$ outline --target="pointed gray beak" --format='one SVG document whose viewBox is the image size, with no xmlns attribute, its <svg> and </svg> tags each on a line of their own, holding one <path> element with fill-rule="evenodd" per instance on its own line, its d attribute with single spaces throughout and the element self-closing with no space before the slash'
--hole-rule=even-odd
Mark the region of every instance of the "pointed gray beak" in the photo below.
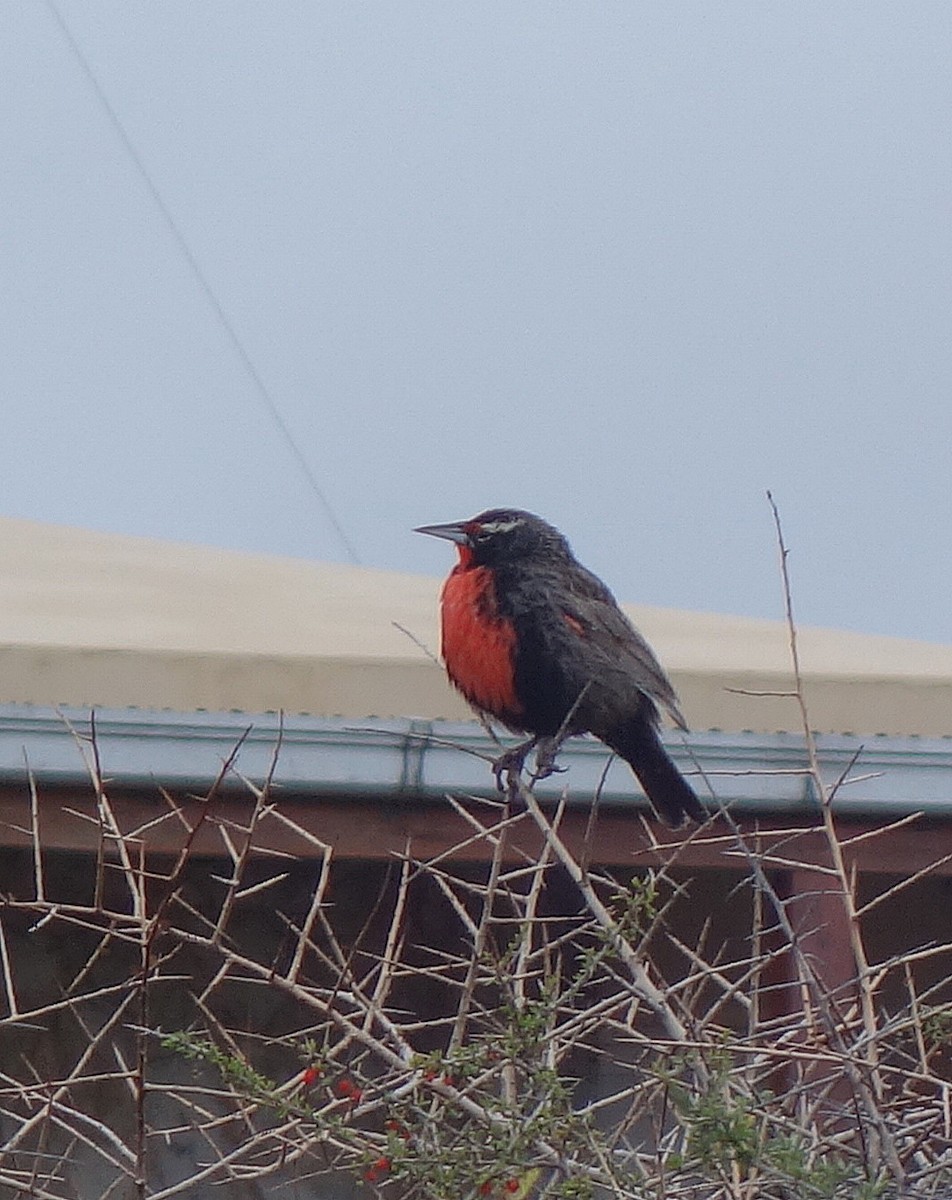
<svg viewBox="0 0 952 1200">
<path fill-rule="evenodd" d="M 469 543 L 469 536 L 465 530 L 463 522 L 428 525 L 416 528 L 414 532 L 420 533 L 449 540 L 458 545 L 465 545 Z"/>
</svg>

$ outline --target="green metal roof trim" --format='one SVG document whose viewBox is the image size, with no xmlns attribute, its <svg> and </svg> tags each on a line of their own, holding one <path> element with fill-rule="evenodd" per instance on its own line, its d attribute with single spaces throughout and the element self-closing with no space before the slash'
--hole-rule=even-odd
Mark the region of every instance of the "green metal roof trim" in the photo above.
<svg viewBox="0 0 952 1200">
<path fill-rule="evenodd" d="M 492 778 L 486 760 L 499 751 L 479 724 L 433 721 L 326 718 L 256 714 L 111 709 L 94 712 L 96 740 L 103 773 L 113 787 L 166 787 L 200 794 L 208 789 L 242 737 L 235 765 L 242 777 L 259 782 L 267 776 L 280 737 L 275 782 L 282 793 L 440 800 L 448 793 L 492 795 Z M 824 779 L 837 781 L 859 753 L 851 772 L 856 781 L 844 784 L 835 799 L 838 812 L 859 816 L 890 816 L 921 810 L 936 816 L 952 817 L 952 739 L 820 735 L 817 740 Z M 803 739 L 797 735 L 708 731 L 667 738 L 673 758 L 688 774 L 704 770 L 720 801 L 751 811 L 787 813 L 814 806 Z M 2 705 L 0 709 L 0 784 L 26 784 L 28 765 L 39 785 L 82 786 L 90 781 L 83 751 L 88 754 L 93 715 L 89 710 Z M 538 785 L 540 794 L 554 796 L 567 787 L 570 804 L 587 804 L 609 760 L 603 745 L 590 739 L 573 739 L 563 749 L 559 763 L 568 771 Z M 626 765 L 613 762 L 602 791 L 602 804 L 622 805 L 644 802 Z M 694 779 L 699 793 L 705 796 L 703 781 Z"/>
</svg>

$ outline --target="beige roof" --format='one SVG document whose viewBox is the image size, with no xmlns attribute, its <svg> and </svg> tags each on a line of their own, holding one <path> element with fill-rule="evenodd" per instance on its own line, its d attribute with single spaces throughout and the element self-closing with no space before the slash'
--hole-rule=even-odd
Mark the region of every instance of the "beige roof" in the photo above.
<svg viewBox="0 0 952 1200">
<path fill-rule="evenodd" d="M 235 552 L 0 518 L 0 702 L 118 707 L 307 712 L 315 715 L 465 717 L 469 711 L 419 644 L 436 651 L 438 580 L 413 575 Z M 813 727 L 828 732 L 952 735 L 952 647 L 816 628 L 799 632 L 806 687 Z M 730 690 L 775 691 L 791 687 L 787 633 L 782 622 L 633 606 L 627 608 L 672 675 L 691 727 L 765 731 L 799 728 L 796 706 L 788 699 L 745 696 Z"/>
</svg>

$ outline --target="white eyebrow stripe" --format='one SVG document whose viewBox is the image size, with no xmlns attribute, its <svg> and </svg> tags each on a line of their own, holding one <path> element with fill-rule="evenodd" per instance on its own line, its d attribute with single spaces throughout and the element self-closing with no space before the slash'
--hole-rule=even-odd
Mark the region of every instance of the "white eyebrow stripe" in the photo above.
<svg viewBox="0 0 952 1200">
<path fill-rule="evenodd" d="M 504 533 L 516 528 L 523 523 L 520 519 L 515 519 L 508 521 L 498 521 L 486 523 L 479 526 L 479 531 L 491 534 Z"/>
</svg>

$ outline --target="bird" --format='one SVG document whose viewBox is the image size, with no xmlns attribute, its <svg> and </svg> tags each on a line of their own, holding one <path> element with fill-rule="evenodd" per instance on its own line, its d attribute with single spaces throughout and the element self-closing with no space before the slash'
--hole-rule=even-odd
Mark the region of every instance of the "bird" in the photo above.
<svg viewBox="0 0 952 1200">
<path fill-rule="evenodd" d="M 495 761 L 498 785 L 503 769 L 521 770 L 528 751 L 537 749 L 537 778 L 554 770 L 554 756 L 563 738 L 590 732 L 630 765 L 659 820 L 676 829 L 687 820 L 706 822 L 708 814 L 669 756 L 659 736 L 660 710 L 664 710 L 681 730 L 688 730 L 675 690 L 647 642 L 622 611 L 608 587 L 576 559 L 564 534 L 539 516 L 516 508 L 491 508 L 468 520 L 420 526 L 414 531 L 454 542 L 459 558 L 443 584 L 440 598 L 441 653 L 449 679 L 477 712 L 495 720 L 514 733 L 529 734 L 530 739 Z"/>
</svg>

